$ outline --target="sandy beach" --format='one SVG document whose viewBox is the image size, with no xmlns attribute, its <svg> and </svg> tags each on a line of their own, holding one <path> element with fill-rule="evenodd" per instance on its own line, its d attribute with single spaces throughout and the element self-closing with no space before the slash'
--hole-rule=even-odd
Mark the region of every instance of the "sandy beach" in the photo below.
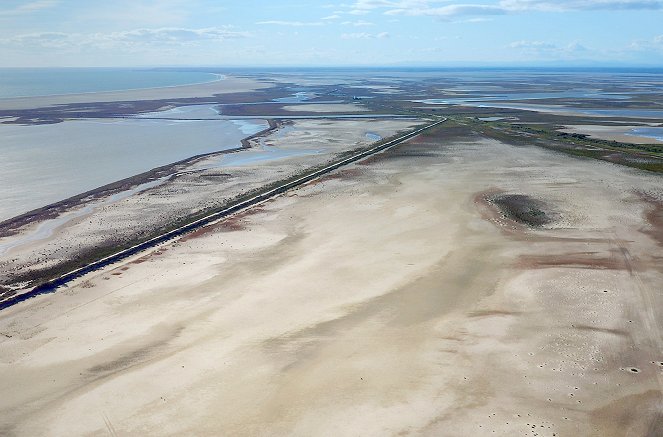
<svg viewBox="0 0 663 437">
<path fill-rule="evenodd" d="M 0 312 L 0 390 L 11 395 L 0 398 L 0 435 L 264 435 L 597 436 L 657 436 L 663 434 L 663 366 L 661 324 L 663 269 L 663 194 L 659 176 L 595 160 L 573 158 L 539 148 L 507 145 L 469 132 L 446 133 L 444 124 L 436 135 L 428 134 L 284 195 L 236 217 L 84 278 L 55 294 L 37 297 Z M 523 213 L 512 200 L 537 205 Z M 528 215 L 541 219 L 534 227 L 522 222 Z"/>
</svg>

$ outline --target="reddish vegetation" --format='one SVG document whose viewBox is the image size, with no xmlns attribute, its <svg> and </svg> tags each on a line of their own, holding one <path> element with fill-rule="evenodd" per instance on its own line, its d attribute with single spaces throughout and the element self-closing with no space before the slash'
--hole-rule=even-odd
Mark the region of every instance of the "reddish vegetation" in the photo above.
<svg viewBox="0 0 663 437">
<path fill-rule="evenodd" d="M 644 232 L 653 238 L 659 245 L 663 246 L 663 202 L 653 198 L 645 194 L 641 194 L 640 196 L 643 201 L 650 205 L 650 210 L 645 214 L 645 218 L 651 227 Z"/>
<path fill-rule="evenodd" d="M 587 252 L 567 253 L 551 255 L 524 255 L 519 258 L 516 265 L 520 268 L 527 269 L 553 268 L 558 267 L 589 269 L 624 270 L 631 271 L 631 266 L 626 259 L 619 251 L 613 250 L 610 256 L 601 256 L 594 252 Z"/>
<path fill-rule="evenodd" d="M 311 182 L 307 185 L 314 185 L 314 184 L 331 180 L 344 179 L 348 179 L 357 178 L 363 175 L 364 171 L 358 168 L 350 168 L 346 169 L 338 170 L 332 173 L 323 176 Z"/>
<path fill-rule="evenodd" d="M 224 232 L 232 232 L 246 229 L 245 223 L 245 219 L 250 216 L 264 211 L 263 205 L 257 205 L 249 209 L 228 217 L 213 225 L 199 228 L 183 236 L 179 241 L 184 242 L 200 237 L 204 236 L 210 233 L 219 231 Z"/>
<path fill-rule="evenodd" d="M 474 196 L 473 201 L 479 210 L 481 217 L 485 220 L 497 225 L 503 233 L 514 236 L 516 235 L 520 236 L 527 231 L 527 227 L 519 223 L 504 216 L 494 203 L 489 200 L 496 196 L 504 193 L 504 191 L 497 188 L 490 188 L 490 189 L 476 193 Z"/>
</svg>

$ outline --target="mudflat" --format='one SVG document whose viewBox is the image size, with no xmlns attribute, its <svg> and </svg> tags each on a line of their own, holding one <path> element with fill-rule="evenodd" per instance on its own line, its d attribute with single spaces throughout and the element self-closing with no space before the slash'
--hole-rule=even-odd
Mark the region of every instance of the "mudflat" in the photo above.
<svg viewBox="0 0 663 437">
<path fill-rule="evenodd" d="M 576 158 L 533 147 L 508 145 L 456 127 L 452 134 L 445 126 L 196 233 L 84 278 L 53 295 L 39 296 L 0 312 L 0 390 L 11 395 L 0 398 L 0 434 L 9 435 L 401 435 L 470 436 L 509 435 L 655 436 L 663 434 L 662 395 L 663 350 L 660 312 L 663 306 L 663 192 L 658 175 L 595 160 Z M 545 214 L 546 220 L 523 220 Z"/>
</svg>

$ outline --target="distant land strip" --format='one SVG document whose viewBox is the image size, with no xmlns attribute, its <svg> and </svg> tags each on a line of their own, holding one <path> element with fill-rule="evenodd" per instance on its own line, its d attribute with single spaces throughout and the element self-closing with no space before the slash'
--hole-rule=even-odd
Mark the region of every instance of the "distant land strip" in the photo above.
<svg viewBox="0 0 663 437">
<path fill-rule="evenodd" d="M 348 157 L 344 158 L 292 180 L 283 182 L 273 188 L 236 203 L 219 211 L 214 212 L 196 220 L 114 253 L 84 265 L 40 284 L 24 292 L 17 291 L 18 293 L 0 303 L 0 310 L 7 308 L 36 296 L 55 292 L 58 288 L 84 275 L 110 265 L 205 226 L 215 223 L 233 214 L 240 212 L 320 177 L 339 168 L 383 151 L 406 141 L 422 133 L 447 121 L 446 117 L 387 141 L 381 142 L 377 145 L 368 149 L 357 152 Z"/>
</svg>

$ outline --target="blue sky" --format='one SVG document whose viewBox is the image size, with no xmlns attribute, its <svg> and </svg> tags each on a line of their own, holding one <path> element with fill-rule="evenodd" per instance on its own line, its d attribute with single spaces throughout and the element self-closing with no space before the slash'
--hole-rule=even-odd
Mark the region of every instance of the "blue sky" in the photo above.
<svg viewBox="0 0 663 437">
<path fill-rule="evenodd" d="M 278 65 L 491 65 L 582 64 L 663 66 L 663 0 L 459 0 L 308 0 L 254 0 L 232 1 L 188 0 L 39 0 L 25 1 L 3 0 L 0 4 L 0 67 L 23 66 L 148 66 L 171 65 L 245 66 Z"/>
</svg>

